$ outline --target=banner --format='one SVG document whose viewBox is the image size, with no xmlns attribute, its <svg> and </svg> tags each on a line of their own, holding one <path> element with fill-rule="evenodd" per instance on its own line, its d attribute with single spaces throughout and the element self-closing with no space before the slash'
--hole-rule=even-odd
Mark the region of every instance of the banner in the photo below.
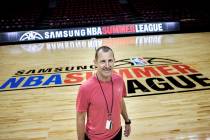
<svg viewBox="0 0 210 140">
<path fill-rule="evenodd" d="M 68 39 L 77 39 L 87 37 L 100 37 L 117 35 L 140 34 L 158 33 L 167 32 L 179 31 L 180 30 L 180 26 L 179 22 L 159 22 L 157 23 L 142 23 L 132 24 L 114 25 L 104 26 L 88 27 L 70 28 L 58 29 L 38 30 L 27 31 L 11 32 L 6 32 L 0 33 L 0 43 L 24 42 L 29 42 L 27 41 L 34 42 L 47 40 Z"/>
</svg>

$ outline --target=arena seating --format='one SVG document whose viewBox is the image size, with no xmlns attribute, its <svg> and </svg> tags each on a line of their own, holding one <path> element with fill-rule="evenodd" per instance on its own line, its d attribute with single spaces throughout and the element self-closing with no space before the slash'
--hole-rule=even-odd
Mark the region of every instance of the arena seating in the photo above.
<svg viewBox="0 0 210 140">
<path fill-rule="evenodd" d="M 130 21 L 130 17 L 132 20 L 132 14 L 129 9 L 125 6 L 124 7 L 120 4 L 118 0 L 91 0 L 93 1 L 87 0 L 63 0 L 58 3 L 57 7 L 51 9 L 41 23 L 41 26 L 48 27 L 56 28 L 63 27 L 87 26 L 101 25 L 110 24 L 126 23 Z"/>
<path fill-rule="evenodd" d="M 147 22 L 170 21 L 179 21 L 183 23 L 182 26 L 187 30 L 197 29 L 198 31 L 204 29 L 209 29 L 210 19 L 210 12 L 206 3 L 202 1 L 188 3 L 180 0 L 174 1 L 176 0 L 171 1 L 161 0 L 158 1 L 154 0 L 124 0 L 124 4 L 119 0 L 54 0 L 55 4 L 54 7 L 50 7 L 49 0 L 23 0 L 17 1 L 7 0 L 7 2 L 1 1 L 0 8 L 0 32 L 14 31 L 27 30 L 42 29 L 55 28 L 65 28 L 85 26 L 95 26 L 104 25 L 121 24 L 141 22 Z M 2 10 L 7 8 L 7 11 Z"/>
<path fill-rule="evenodd" d="M 42 14 L 46 4 L 46 0 L 17 0 L 19 1 L 8 0 L 4 1 L 4 0 L 0 2 L 0 32 L 5 31 L 14 31 L 25 30 L 29 30 L 37 28 L 38 23 L 40 22 L 40 18 Z"/>
</svg>

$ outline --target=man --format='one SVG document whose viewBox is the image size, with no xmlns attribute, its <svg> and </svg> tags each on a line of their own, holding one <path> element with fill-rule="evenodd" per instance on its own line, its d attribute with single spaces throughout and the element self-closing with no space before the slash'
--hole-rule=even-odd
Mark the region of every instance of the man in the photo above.
<svg viewBox="0 0 210 140">
<path fill-rule="evenodd" d="M 126 90 L 124 82 L 122 78 L 118 75 L 112 72 L 114 65 L 115 57 L 114 59 L 114 54 L 111 48 L 106 46 L 102 46 L 96 50 L 94 63 L 96 67 L 96 72 L 94 76 L 90 78 L 81 85 L 78 92 L 76 105 L 77 111 L 77 130 L 78 140 L 121 140 L 122 134 L 122 129 L 121 124 L 120 113 L 125 121 L 125 127 L 124 134 L 127 138 L 130 134 L 131 128 L 130 126 L 131 122 L 127 114 L 126 106 L 123 97 L 126 96 Z"/>
</svg>

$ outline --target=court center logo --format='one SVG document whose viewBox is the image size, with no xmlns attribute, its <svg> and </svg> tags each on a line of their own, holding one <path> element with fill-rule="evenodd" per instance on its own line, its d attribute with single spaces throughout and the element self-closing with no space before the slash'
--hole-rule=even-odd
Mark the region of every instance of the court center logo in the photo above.
<svg viewBox="0 0 210 140">
<path fill-rule="evenodd" d="M 127 89 L 128 97 L 143 96 L 163 94 L 168 94 L 175 93 L 196 91 L 205 90 L 210 90 L 210 79 L 201 73 L 190 65 L 184 64 L 176 60 L 165 58 L 144 57 L 140 57 L 136 57 L 126 58 L 115 61 L 113 72 L 118 74 L 122 76 L 125 82 Z M 21 90 L 43 88 L 61 87 L 68 86 L 77 86 L 81 84 L 89 78 L 94 75 L 95 67 L 94 65 L 80 65 L 74 66 L 70 65 L 68 66 L 52 67 L 25 69 L 17 70 L 12 76 L 7 79 L 0 79 L 0 92 L 8 91 Z"/>
<path fill-rule="evenodd" d="M 24 33 L 20 38 L 19 40 L 21 41 L 25 41 L 38 40 L 43 40 L 43 39 L 42 35 L 37 32 L 31 31 Z"/>
</svg>

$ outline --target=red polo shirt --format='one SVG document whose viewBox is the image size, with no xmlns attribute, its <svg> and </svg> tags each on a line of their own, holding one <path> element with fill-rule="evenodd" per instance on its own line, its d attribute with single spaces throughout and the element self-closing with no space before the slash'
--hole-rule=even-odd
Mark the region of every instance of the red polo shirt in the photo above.
<svg viewBox="0 0 210 140">
<path fill-rule="evenodd" d="M 111 111 L 112 97 L 112 83 L 111 81 L 107 82 L 100 81 L 101 85 L 101 88 L 96 76 L 91 77 L 80 86 L 79 91 L 77 97 L 76 107 L 78 112 L 87 112 L 87 114 L 86 133 L 91 140 L 109 140 L 113 138 L 119 131 L 121 127 L 120 117 L 122 106 L 122 98 L 127 95 L 126 94 L 126 90 L 125 85 L 123 80 L 119 75 L 115 74 L 112 75 L 113 87 L 113 92 L 114 96 L 113 100 L 113 107 L 111 119 L 113 125 L 111 130 L 107 129 L 106 128 L 106 122 L 108 119 L 108 115 L 106 102 L 104 96 L 104 94 L 105 95 L 108 105 L 109 111 Z M 102 88 L 104 92 L 103 96 Z"/>
</svg>

